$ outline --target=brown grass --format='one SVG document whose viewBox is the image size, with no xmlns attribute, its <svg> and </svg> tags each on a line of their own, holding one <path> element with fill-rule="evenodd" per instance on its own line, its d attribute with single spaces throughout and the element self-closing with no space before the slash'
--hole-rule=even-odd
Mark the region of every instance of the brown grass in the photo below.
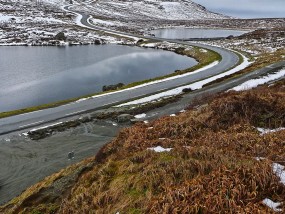
<svg viewBox="0 0 285 214">
<path fill-rule="evenodd" d="M 249 91 L 224 93 L 214 98 L 207 106 L 198 108 L 191 108 L 186 112 L 174 117 L 165 117 L 147 124 L 139 123 L 130 128 L 123 129 L 113 141 L 103 147 L 96 157 L 94 166 L 88 171 L 82 174 L 71 190 L 58 204 L 56 211 L 60 213 L 199 213 L 273 213 L 271 209 L 262 204 L 263 199 L 268 198 L 280 202 L 285 202 L 285 187 L 272 171 L 272 162 L 284 164 L 285 150 L 285 130 L 265 135 L 260 135 L 254 126 L 273 128 L 285 126 L 285 80 L 271 87 L 265 86 Z M 157 145 L 174 148 L 170 152 L 156 153 L 146 149 Z M 35 211 L 37 207 L 46 205 L 42 202 L 38 204 L 32 204 Z M 257 161 L 254 157 L 265 157 L 264 161 Z M 285 209 L 284 203 L 281 208 Z M 15 206 L 19 206 L 18 202 Z"/>
</svg>

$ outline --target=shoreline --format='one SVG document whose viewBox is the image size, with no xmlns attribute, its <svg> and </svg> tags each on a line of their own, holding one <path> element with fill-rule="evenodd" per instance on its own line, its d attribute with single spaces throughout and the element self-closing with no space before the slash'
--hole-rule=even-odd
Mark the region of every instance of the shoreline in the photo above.
<svg viewBox="0 0 285 214">
<path fill-rule="evenodd" d="M 101 92 L 84 95 L 77 97 L 65 100 L 63 100 L 51 103 L 44 104 L 37 106 L 28 107 L 26 108 L 9 111 L 4 112 L 0 112 L 0 119 L 16 115 L 42 110 L 50 108 L 52 108 L 64 105 L 84 99 L 87 99 L 94 96 L 98 95 L 102 95 L 110 93 L 115 91 L 106 91 L 108 92 Z M 131 83 L 127 85 L 122 88 L 123 89 L 129 88 L 142 84 L 166 78 L 169 76 L 178 76 L 182 73 L 176 73 L 174 72 L 169 75 L 162 76 L 152 79 L 147 80 L 143 80 L 138 82 Z M 201 63 L 198 57 L 195 58 L 195 56 L 190 54 L 184 53 L 186 54 L 178 53 L 177 53 L 175 49 L 173 50 L 172 51 L 171 46 L 170 44 L 168 48 L 162 47 L 157 47 L 155 48 L 167 51 L 171 51 L 177 54 L 180 54 L 189 57 L 194 58 L 197 62 L 198 60 L 198 64 L 190 68 L 186 68 L 181 72 L 186 71 L 190 69 L 190 74 L 192 71 L 191 69 L 195 68 L 201 64 Z M 128 43 L 126 44 L 115 44 L 117 45 L 121 45 L 134 46 L 142 48 L 152 48 L 150 47 L 145 47 L 142 45 L 137 43 L 137 44 Z M 212 62 L 213 61 L 219 60 L 220 55 L 219 54 L 212 51 L 211 50 L 212 55 L 214 52 L 216 55 L 213 60 L 205 64 L 204 66 L 206 66 Z M 179 47 L 182 45 L 172 43 Z M 117 89 L 119 90 L 114 90 L 116 91 L 120 91 L 121 89 Z"/>
</svg>

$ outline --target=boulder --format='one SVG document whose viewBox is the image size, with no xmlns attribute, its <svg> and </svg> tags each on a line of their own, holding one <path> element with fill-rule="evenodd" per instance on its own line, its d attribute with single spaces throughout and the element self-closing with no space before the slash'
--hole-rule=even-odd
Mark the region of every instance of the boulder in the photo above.
<svg viewBox="0 0 285 214">
<path fill-rule="evenodd" d="M 95 39 L 94 44 L 97 45 L 101 45 L 102 43 L 99 39 Z"/>
<path fill-rule="evenodd" d="M 105 91 L 116 90 L 124 86 L 124 84 L 123 83 L 119 83 L 115 85 L 105 85 L 102 87 L 102 91 Z"/>
<path fill-rule="evenodd" d="M 193 91 L 191 88 L 185 88 L 181 91 L 185 93 Z"/>
<path fill-rule="evenodd" d="M 92 121 L 91 117 L 89 114 L 88 116 L 84 116 L 79 118 L 79 122 L 84 123 L 86 123 Z"/>
<path fill-rule="evenodd" d="M 117 118 L 117 122 L 120 123 L 124 123 L 129 122 L 135 117 L 129 114 L 120 114 L 122 115 L 118 115 Z"/>
<path fill-rule="evenodd" d="M 66 37 L 64 33 L 63 32 L 59 32 L 54 38 L 55 40 L 66 41 L 67 38 Z"/>
</svg>

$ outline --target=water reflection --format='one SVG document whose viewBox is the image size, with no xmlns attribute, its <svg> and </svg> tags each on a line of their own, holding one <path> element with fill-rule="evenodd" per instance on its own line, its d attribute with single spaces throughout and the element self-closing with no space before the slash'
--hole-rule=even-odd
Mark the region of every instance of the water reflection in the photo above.
<svg viewBox="0 0 285 214">
<path fill-rule="evenodd" d="M 179 39 L 201 38 L 208 38 L 223 37 L 227 37 L 231 35 L 236 36 L 242 35 L 243 34 L 247 32 L 247 31 L 230 30 L 216 29 L 201 29 L 181 28 L 170 28 L 166 29 L 159 29 L 151 31 L 151 33 L 160 38 Z"/>
<path fill-rule="evenodd" d="M 27 107 L 80 96 L 101 91 L 103 85 L 115 84 L 121 82 L 125 84 L 141 80 L 152 78 L 170 73 L 177 69 L 183 69 L 195 65 L 197 62 L 193 59 L 166 51 L 114 45 L 106 45 L 102 46 L 84 46 L 60 48 L 50 47 L 0 47 L 0 73 L 2 78 L 0 80 L 0 111 L 5 111 Z"/>
</svg>

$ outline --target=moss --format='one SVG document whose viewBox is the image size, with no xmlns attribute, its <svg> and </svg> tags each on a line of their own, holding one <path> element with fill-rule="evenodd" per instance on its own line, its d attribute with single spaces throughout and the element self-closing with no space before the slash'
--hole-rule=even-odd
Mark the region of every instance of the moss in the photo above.
<svg viewBox="0 0 285 214">
<path fill-rule="evenodd" d="M 127 193 L 130 197 L 135 198 L 136 198 L 136 199 L 140 197 L 145 196 L 145 192 L 143 192 L 139 190 L 133 188 L 129 190 L 128 189 Z"/>
<path fill-rule="evenodd" d="M 161 152 L 163 153 L 159 153 L 159 157 L 158 161 L 161 162 L 169 162 L 176 159 L 176 157 L 175 157 L 169 153 Z"/>
<path fill-rule="evenodd" d="M 130 208 L 127 213 L 134 214 L 139 214 L 143 213 L 141 209 L 135 208 Z"/>
</svg>

